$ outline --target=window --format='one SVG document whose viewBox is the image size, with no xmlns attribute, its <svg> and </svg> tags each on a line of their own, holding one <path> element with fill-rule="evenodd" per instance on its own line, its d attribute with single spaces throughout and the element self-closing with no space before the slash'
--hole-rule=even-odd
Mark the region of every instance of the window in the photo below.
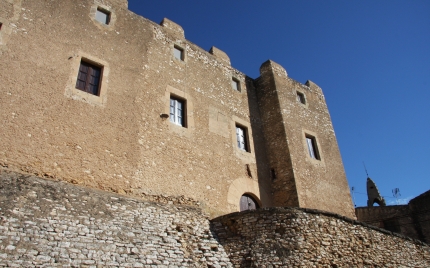
<svg viewBox="0 0 430 268">
<path fill-rule="evenodd" d="M 232 83 L 231 81 L 232 87 L 233 89 L 237 91 L 241 91 L 239 79 L 238 81 L 236 78 L 232 78 Z"/>
<path fill-rule="evenodd" d="M 181 48 L 177 46 L 174 46 L 174 57 L 179 60 L 183 61 L 184 59 L 184 50 Z"/>
<path fill-rule="evenodd" d="M 95 16 L 96 20 L 103 24 L 108 25 L 110 21 L 110 12 L 107 11 L 99 8 L 97 8 Z"/>
<path fill-rule="evenodd" d="M 297 91 L 297 101 L 303 104 L 306 104 L 305 95 L 301 92 Z"/>
<path fill-rule="evenodd" d="M 170 100 L 170 121 L 178 125 L 185 127 L 185 102 L 182 100 L 176 99 L 178 98 L 171 97 Z"/>
<path fill-rule="evenodd" d="M 320 160 L 320 158 L 319 154 L 315 137 L 308 135 L 306 135 L 306 141 L 309 154 L 311 158 L 315 159 Z"/>
<path fill-rule="evenodd" d="M 76 84 L 76 88 L 86 92 L 94 95 L 99 96 L 100 92 L 99 91 L 101 82 L 101 78 L 102 68 L 81 60 L 77 79 Z"/>
<path fill-rule="evenodd" d="M 244 127 L 236 125 L 236 130 L 237 142 L 238 148 L 244 151 L 249 152 L 248 142 L 247 137 L 247 129 Z"/>
<path fill-rule="evenodd" d="M 0 31 L 2 28 L 2 23 L 0 21 Z"/>
</svg>

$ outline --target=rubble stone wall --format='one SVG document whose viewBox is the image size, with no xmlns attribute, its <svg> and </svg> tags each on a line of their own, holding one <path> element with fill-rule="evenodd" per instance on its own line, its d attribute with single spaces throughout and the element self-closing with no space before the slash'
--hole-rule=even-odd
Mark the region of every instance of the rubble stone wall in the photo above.
<svg viewBox="0 0 430 268">
<path fill-rule="evenodd" d="M 164 196 L 161 200 L 166 203 L 157 203 L 70 184 L 7 171 L 0 169 L 0 267 L 158 267 L 388 267 L 430 267 L 430 248 L 427 244 L 398 235 L 331 213 L 306 209 L 284 208 L 274 208 L 230 214 L 211 220 L 196 206 L 179 205 L 183 199 Z"/>
<path fill-rule="evenodd" d="M 159 267 L 231 267 L 227 255 L 211 234 L 207 217 L 197 207 L 153 203 L 134 199 L 106 192 L 84 188 L 61 182 L 48 181 L 32 176 L 21 175 L 0 170 L 0 267 L 145 267 L 150 264 Z"/>
<path fill-rule="evenodd" d="M 373 267 L 430 267 L 430 247 L 422 242 L 391 233 L 336 214 L 308 209 L 286 208 L 268 208 L 255 211 L 229 214 L 212 220 L 212 231 L 217 234 L 220 243 L 228 254 L 231 261 L 236 267 Z"/>
</svg>

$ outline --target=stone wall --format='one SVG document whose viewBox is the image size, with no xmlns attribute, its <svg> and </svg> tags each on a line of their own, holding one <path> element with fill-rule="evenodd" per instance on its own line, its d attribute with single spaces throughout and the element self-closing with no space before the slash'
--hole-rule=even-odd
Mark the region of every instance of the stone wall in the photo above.
<svg viewBox="0 0 430 268">
<path fill-rule="evenodd" d="M 429 244 L 430 240 L 430 191 L 428 191 L 414 198 L 406 205 L 381 206 L 371 207 L 358 207 L 355 209 L 356 215 L 358 220 L 369 224 L 378 227 L 399 233 L 412 238 L 418 239 Z"/>
<path fill-rule="evenodd" d="M 358 207 L 355 209 L 358 221 L 360 221 L 379 228 L 392 229 L 389 231 L 394 231 L 405 235 L 412 238 L 418 239 L 418 235 L 414 227 L 413 219 L 410 214 L 410 210 L 408 205 L 401 205 L 397 206 L 386 206 L 364 207 Z"/>
<path fill-rule="evenodd" d="M 430 267 L 430 248 L 427 244 L 380 229 L 331 213 L 307 209 L 285 208 L 270 208 L 230 214 L 211 220 L 212 229 L 217 235 L 220 243 L 228 254 L 231 261 L 236 267 Z"/>
<path fill-rule="evenodd" d="M 159 267 L 232 267 L 221 245 L 214 239 L 209 228 L 209 221 L 198 208 L 186 206 L 160 204 L 133 199 L 105 192 L 83 188 L 61 182 L 48 181 L 31 176 L 21 175 L 0 170 L 0 266 L 15 267 L 145 267 L 152 265 Z"/>
<path fill-rule="evenodd" d="M 305 209 L 275 208 L 231 214 L 210 221 L 198 207 L 181 205 L 182 199 L 164 196 L 161 200 L 167 201 L 167 204 L 156 203 L 61 182 L 0 170 L 0 266 L 19 267 L 231 267 L 379 267 L 430 267 L 430 248 L 426 244 L 384 231 L 335 214 Z"/>
<path fill-rule="evenodd" d="M 430 190 L 426 192 L 413 199 L 409 202 L 409 206 L 411 211 L 411 215 L 415 223 L 415 227 L 418 234 L 418 238 L 425 242 L 430 244 Z"/>
</svg>

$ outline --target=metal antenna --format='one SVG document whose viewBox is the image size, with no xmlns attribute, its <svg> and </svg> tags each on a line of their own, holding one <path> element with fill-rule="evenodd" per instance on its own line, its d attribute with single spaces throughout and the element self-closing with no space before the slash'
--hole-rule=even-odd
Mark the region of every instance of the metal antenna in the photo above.
<svg viewBox="0 0 430 268">
<path fill-rule="evenodd" d="M 393 195 L 396 199 L 396 204 L 399 205 L 398 197 L 401 196 L 399 188 L 396 188 L 392 190 Z"/>
<path fill-rule="evenodd" d="M 354 194 L 355 187 L 353 187 L 355 186 L 351 187 L 352 195 L 354 206 L 355 208 L 356 206 Z"/>
<path fill-rule="evenodd" d="M 369 177 L 366 167 L 364 162 L 363 160 L 363 164 L 367 177 Z"/>
</svg>

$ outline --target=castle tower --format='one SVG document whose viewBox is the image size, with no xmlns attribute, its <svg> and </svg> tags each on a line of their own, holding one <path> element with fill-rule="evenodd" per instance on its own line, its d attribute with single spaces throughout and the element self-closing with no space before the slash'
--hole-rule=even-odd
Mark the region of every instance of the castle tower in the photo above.
<svg viewBox="0 0 430 268">
<path fill-rule="evenodd" d="M 272 185 L 273 205 L 278 206 L 295 206 L 320 209 L 334 212 L 351 217 L 355 217 L 349 189 L 336 139 L 330 117 L 321 88 L 308 80 L 305 85 L 297 82 L 289 78 L 284 68 L 275 62 L 269 60 L 261 65 L 260 71 L 261 75 L 257 80 L 257 88 L 260 112 L 262 119 L 269 164 L 272 172 Z"/>
<path fill-rule="evenodd" d="M 254 80 L 233 67 L 227 54 L 214 46 L 207 52 L 186 39 L 184 28 L 166 18 L 159 25 L 127 10 L 127 0 L 63 0 L 60 6 L 44 1 L 0 1 L 6 8 L 0 10 L 0 22 L 3 26 L 0 35 L 0 121 L 4 123 L 0 129 L 0 166 L 99 189 L 149 199 L 164 196 L 183 196 L 200 202 L 207 212 L 214 216 L 242 210 L 241 203 L 251 207 L 287 206 L 317 208 L 354 218 L 353 207 L 334 132 L 321 89 L 310 81 L 305 86 L 289 78 L 284 68 L 272 61 L 265 62 L 260 68 L 261 76 Z M 45 19 L 43 24 L 38 23 L 40 17 Z"/>
</svg>

